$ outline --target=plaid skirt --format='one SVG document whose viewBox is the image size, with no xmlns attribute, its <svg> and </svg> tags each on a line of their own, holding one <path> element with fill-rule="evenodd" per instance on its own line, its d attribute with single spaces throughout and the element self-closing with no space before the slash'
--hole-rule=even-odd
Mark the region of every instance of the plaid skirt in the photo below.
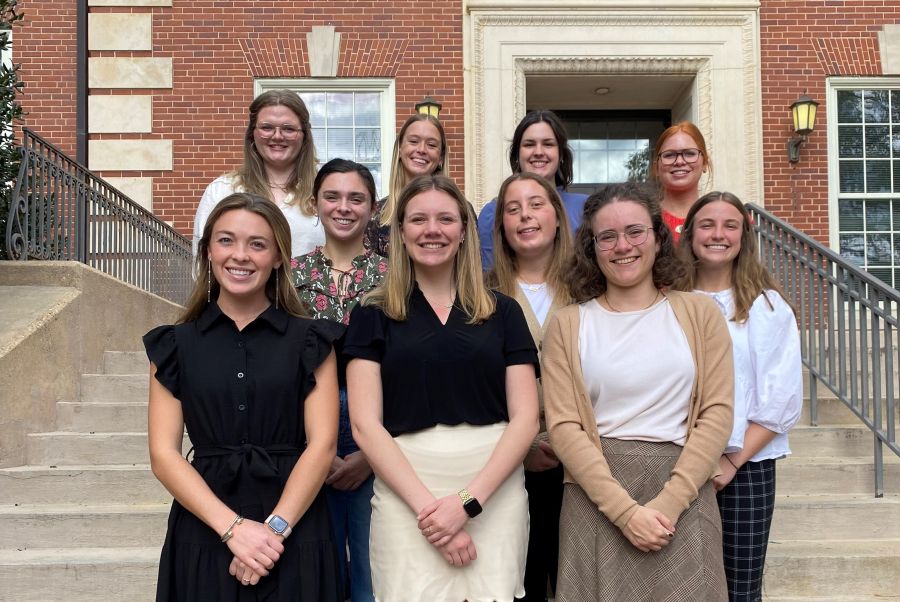
<svg viewBox="0 0 900 602">
<path fill-rule="evenodd" d="M 710 480 L 700 489 L 698 497 L 677 521 L 675 535 L 669 545 L 657 552 L 644 553 L 635 548 L 622 533 L 591 501 L 580 486 L 566 483 L 560 521 L 560 547 L 557 602 L 671 602 L 728 601 L 722 553 L 722 528 L 714 490 Z M 601 443 L 612 474 L 638 503 L 645 504 L 656 496 L 669 478 L 682 449 L 676 444 L 621 440 L 604 438 Z"/>
</svg>

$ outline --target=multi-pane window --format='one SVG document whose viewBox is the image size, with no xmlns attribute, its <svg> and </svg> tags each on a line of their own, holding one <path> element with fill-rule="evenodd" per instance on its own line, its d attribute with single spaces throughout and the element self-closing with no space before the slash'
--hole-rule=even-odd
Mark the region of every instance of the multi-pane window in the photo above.
<svg viewBox="0 0 900 602">
<path fill-rule="evenodd" d="M 325 80 L 306 79 L 302 80 L 258 80 L 257 93 L 270 89 L 283 88 L 296 90 L 309 110 L 313 137 L 320 166 L 333 158 L 349 159 L 365 165 L 372 173 L 379 196 L 383 195 L 388 179 L 389 164 L 394 136 L 394 97 L 392 80 Z"/>
<path fill-rule="evenodd" d="M 867 88 L 835 89 L 837 138 L 836 148 L 838 241 L 840 254 L 896 289 L 900 284 L 900 89 Z"/>
</svg>

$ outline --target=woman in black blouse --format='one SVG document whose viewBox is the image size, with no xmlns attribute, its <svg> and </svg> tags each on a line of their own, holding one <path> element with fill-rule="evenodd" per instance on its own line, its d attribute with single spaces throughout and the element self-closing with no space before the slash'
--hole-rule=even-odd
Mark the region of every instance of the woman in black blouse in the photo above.
<svg viewBox="0 0 900 602">
<path fill-rule="evenodd" d="M 509 600 L 524 593 L 522 582 L 527 541 L 527 504 L 521 463 L 537 430 L 536 350 L 520 307 L 508 297 L 488 291 L 482 281 L 475 217 L 457 186 L 443 175 L 416 177 L 400 194 L 390 236 L 395 242 L 386 279 L 354 312 L 343 351 L 352 358 L 347 369 L 351 422 L 354 436 L 376 473 L 370 544 L 373 586 L 378 600 Z"/>
<path fill-rule="evenodd" d="M 338 420 L 338 390 L 335 354 L 331 345 L 343 328 L 333 323 L 300 318 L 301 308 L 290 278 L 290 227 L 279 209 L 267 199 L 244 193 L 228 196 L 213 209 L 199 244 L 197 283 L 184 313 L 176 325 L 156 327 L 143 338 L 150 359 L 149 442 L 152 471 L 174 497 L 159 572 L 156 600 L 302 600 L 313 602 L 341 600 L 337 561 L 324 495 L 320 491 L 335 452 Z M 190 464 L 181 454 L 185 425 L 195 448 Z"/>
</svg>

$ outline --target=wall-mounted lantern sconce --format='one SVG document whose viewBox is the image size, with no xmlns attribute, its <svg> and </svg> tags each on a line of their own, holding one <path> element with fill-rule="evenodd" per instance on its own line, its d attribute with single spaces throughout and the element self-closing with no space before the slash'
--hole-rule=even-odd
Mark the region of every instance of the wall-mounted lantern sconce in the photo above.
<svg viewBox="0 0 900 602">
<path fill-rule="evenodd" d="M 791 106 L 791 111 L 793 123 L 793 129 L 796 135 L 789 140 L 787 144 L 789 162 L 796 163 L 800 160 L 800 147 L 807 139 L 807 135 L 814 131 L 817 108 L 819 103 L 813 100 L 804 93 Z"/>
<path fill-rule="evenodd" d="M 416 112 L 438 118 L 442 107 L 441 103 L 438 102 L 429 95 L 426 95 L 423 100 L 416 104 L 415 107 Z"/>
</svg>

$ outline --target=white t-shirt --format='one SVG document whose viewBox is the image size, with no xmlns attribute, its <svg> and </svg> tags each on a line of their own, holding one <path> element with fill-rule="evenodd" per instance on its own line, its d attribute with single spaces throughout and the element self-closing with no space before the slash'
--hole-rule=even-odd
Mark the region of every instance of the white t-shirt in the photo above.
<svg viewBox="0 0 900 602">
<path fill-rule="evenodd" d="M 545 283 L 538 285 L 528 284 L 518 280 L 519 285 L 528 301 L 531 308 L 540 325 L 543 326 L 553 302 L 553 297 Z"/>
<path fill-rule="evenodd" d="M 663 300 L 644 310 L 628 312 L 613 312 L 603 308 L 596 299 L 580 304 L 579 350 L 586 389 L 592 402 L 600 436 L 626 440 L 669 442 L 684 445 L 687 434 L 687 422 L 695 372 L 695 365 L 686 336 L 667 299 Z"/>
<path fill-rule="evenodd" d="M 793 311 L 778 293 L 768 290 L 754 300 L 745 323 L 737 323 L 732 320 L 734 313 L 734 295 L 731 289 L 718 292 L 695 291 L 709 296 L 716 302 L 726 319 L 733 345 L 735 384 L 734 411 L 734 425 L 726 450 L 727 454 L 743 449 L 744 436 L 749 422 L 754 422 L 778 434 L 771 442 L 749 460 L 755 462 L 783 457 L 790 454 L 787 432 L 798 422 L 802 408 L 802 369 L 799 333 Z M 766 301 L 767 297 L 773 308 Z"/>
<path fill-rule="evenodd" d="M 291 256 L 296 257 L 311 252 L 315 247 L 325 245 L 325 235 L 323 227 L 316 217 L 304 215 L 297 205 L 292 205 L 282 201 L 278 205 L 291 227 Z M 243 192 L 243 188 L 237 187 L 233 176 L 227 174 L 219 177 L 209 184 L 201 198 L 195 217 L 193 231 L 192 247 L 194 256 L 196 256 L 199 243 L 208 217 L 217 204 L 223 199 L 234 192 Z M 289 194 L 284 201 L 289 201 L 293 198 Z"/>
</svg>

